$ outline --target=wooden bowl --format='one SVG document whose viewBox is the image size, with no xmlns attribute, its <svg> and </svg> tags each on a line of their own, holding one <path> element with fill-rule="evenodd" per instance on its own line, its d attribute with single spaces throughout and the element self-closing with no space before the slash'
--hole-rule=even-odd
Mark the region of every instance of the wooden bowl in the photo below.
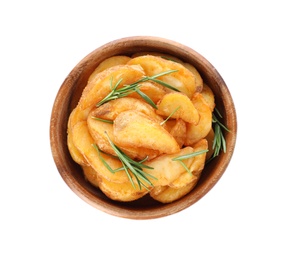
<svg viewBox="0 0 288 260">
<path fill-rule="evenodd" d="M 112 215 L 125 218 L 136 219 L 150 219 L 162 217 L 170 215 L 180 211 L 192 205 L 208 193 L 222 176 L 230 161 L 235 147 L 237 127 L 236 114 L 232 98 L 228 89 L 224 81 L 215 68 L 202 56 L 192 49 L 179 43 L 162 38 L 145 36 L 145 37 L 138 36 L 119 39 L 108 43 L 96 49 L 81 60 L 70 73 L 64 81 L 60 88 L 55 100 L 51 115 L 50 130 L 50 141 L 52 153 L 55 163 L 60 174 L 69 187 L 82 199 L 96 208 Z M 77 104 L 83 89 L 86 85 L 87 80 L 89 76 L 100 62 L 109 57 L 117 55 L 131 55 L 134 53 L 144 51 L 154 51 L 172 55 L 195 66 L 202 76 L 204 81 L 211 87 L 215 95 L 216 105 L 223 117 L 223 123 L 230 129 L 230 133 L 226 132 L 225 136 L 227 144 L 227 149 L 226 153 L 222 153 L 205 167 L 197 186 L 188 194 L 179 200 L 168 204 L 162 204 L 153 200 L 148 196 L 132 202 L 120 202 L 114 201 L 105 196 L 100 190 L 94 187 L 85 180 L 81 168 L 72 159 L 67 147 L 67 122 L 69 114 Z"/>
</svg>

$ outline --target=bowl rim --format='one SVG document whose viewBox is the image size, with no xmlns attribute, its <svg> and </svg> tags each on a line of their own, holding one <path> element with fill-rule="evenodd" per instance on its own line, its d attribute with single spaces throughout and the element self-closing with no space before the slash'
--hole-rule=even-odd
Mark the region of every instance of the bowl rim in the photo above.
<svg viewBox="0 0 288 260">
<path fill-rule="evenodd" d="M 84 57 L 71 71 L 61 85 L 55 98 L 50 118 L 50 145 L 53 158 L 57 168 L 62 178 L 72 191 L 82 199 L 95 208 L 111 215 L 124 218 L 135 219 L 151 219 L 158 218 L 174 214 L 183 210 L 189 207 L 198 201 L 210 191 L 223 175 L 231 160 L 236 143 L 237 129 L 237 121 L 236 112 L 233 100 L 229 90 L 226 84 L 217 70 L 206 58 L 191 48 L 175 41 L 163 38 L 152 36 L 130 36 L 111 41 L 97 48 Z M 200 70 L 208 69 L 211 73 L 212 80 L 217 81 L 225 99 L 223 105 L 225 112 L 229 109 L 229 113 L 225 117 L 230 119 L 228 123 L 231 132 L 227 134 L 227 151 L 219 159 L 221 162 L 219 169 L 213 172 L 213 176 L 208 176 L 209 180 L 201 186 L 203 189 L 195 191 L 191 197 L 191 192 L 185 196 L 185 203 L 183 203 L 183 198 L 174 202 L 156 207 L 138 210 L 134 210 L 125 206 L 122 207 L 112 201 L 109 203 L 97 197 L 83 186 L 70 174 L 69 170 L 65 165 L 64 148 L 60 146 L 65 140 L 56 133 L 63 130 L 64 125 L 59 126 L 60 118 L 65 117 L 65 111 L 59 109 L 63 101 L 62 96 L 68 95 L 67 93 L 74 88 L 86 67 L 91 66 L 91 62 L 97 64 L 106 58 L 120 54 L 119 50 L 123 48 L 128 52 L 133 45 L 134 48 L 131 54 L 136 52 L 135 49 L 149 49 L 160 52 L 162 48 L 166 53 L 169 48 L 169 54 L 174 54 L 181 53 L 181 58 L 185 57 L 188 58 L 195 57 L 194 66 Z M 124 51 L 120 51 L 123 55 Z"/>
</svg>

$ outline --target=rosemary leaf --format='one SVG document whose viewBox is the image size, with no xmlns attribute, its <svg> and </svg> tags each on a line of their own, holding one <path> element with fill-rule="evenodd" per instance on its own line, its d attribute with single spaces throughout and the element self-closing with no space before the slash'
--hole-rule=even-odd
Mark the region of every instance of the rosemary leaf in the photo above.
<svg viewBox="0 0 288 260">
<path fill-rule="evenodd" d="M 100 152 L 100 150 L 96 144 L 93 144 L 93 146 L 97 151 L 100 159 L 105 166 L 110 172 L 114 174 L 115 173 L 115 169 L 114 171 L 110 166 L 104 159 L 101 155 Z"/>
<path fill-rule="evenodd" d="M 112 120 L 108 120 L 96 117 L 92 116 L 92 118 L 98 121 L 105 122 L 106 123 L 113 124 L 113 121 Z"/>
<path fill-rule="evenodd" d="M 169 74 L 176 72 L 178 72 L 178 70 L 169 70 L 167 71 L 166 71 L 156 74 L 153 76 L 149 77 L 150 79 L 153 78 L 153 79 L 156 78 Z"/>
<path fill-rule="evenodd" d="M 116 90 L 122 81 L 124 79 L 120 78 L 116 83 L 114 87 L 111 89 Z M 110 86 L 112 86 L 113 80 L 113 76 L 112 79 L 110 82 Z"/>
<path fill-rule="evenodd" d="M 230 130 L 223 124 L 222 124 L 215 114 L 214 112 L 212 115 L 212 119 L 213 123 L 216 123 L 217 124 L 227 131 L 230 132 Z M 215 109 L 214 109 L 219 117 L 222 118 L 222 116 L 220 112 L 216 107 Z"/>
<path fill-rule="evenodd" d="M 214 110 L 221 119 L 222 117 L 222 116 L 220 112 L 216 106 L 214 109 Z"/>
<path fill-rule="evenodd" d="M 151 78 L 150 76 L 150 80 L 159 84 L 170 89 L 175 91 L 180 92 L 180 90 L 178 90 L 178 89 L 163 81 L 155 78 Z"/>
<path fill-rule="evenodd" d="M 141 169 L 137 168 L 135 168 L 134 171 L 137 176 L 139 181 L 140 181 L 139 178 L 143 180 L 152 186 L 153 186 L 153 185 L 149 179 L 147 178 L 146 174 L 147 173 L 143 174 L 144 173 Z M 141 185 L 146 185 L 143 183 L 141 183 Z"/>
<path fill-rule="evenodd" d="M 140 95 L 144 100 L 154 108 L 157 109 L 157 107 L 155 103 L 151 100 L 149 96 L 142 92 L 138 89 L 136 89 L 136 93 Z"/>
<path fill-rule="evenodd" d="M 175 161 L 179 161 L 194 157 L 204 153 L 206 153 L 209 151 L 207 150 L 199 150 L 201 151 L 194 152 L 184 155 L 176 157 L 171 160 Z"/>
<path fill-rule="evenodd" d="M 215 112 L 212 113 L 212 122 L 214 133 L 214 138 L 212 147 L 213 151 L 213 155 L 211 157 L 206 163 L 207 164 L 208 163 L 216 157 L 219 156 L 219 155 L 222 150 L 225 154 L 226 152 L 226 142 L 222 129 L 228 132 L 230 132 L 230 130 L 221 122 L 220 122 L 219 118 L 222 118 L 222 116 L 220 112 L 216 107 L 214 110 Z"/>
<path fill-rule="evenodd" d="M 148 160 L 149 157 L 147 155 L 145 158 L 138 162 L 141 163 L 142 163 Z"/>
<path fill-rule="evenodd" d="M 222 132 L 221 133 L 221 143 L 222 145 L 221 146 L 224 153 L 226 153 L 226 141 L 224 136 Z"/>
<path fill-rule="evenodd" d="M 123 167 L 124 169 L 128 178 L 134 189 L 136 188 L 133 180 L 128 170 L 127 166 L 124 165 L 122 161 Z"/>
<path fill-rule="evenodd" d="M 196 152 L 195 152 L 180 156 L 173 158 L 172 161 L 178 161 L 184 168 L 188 173 L 192 175 L 192 172 L 191 171 L 183 161 L 183 160 L 197 156 L 204 153 L 208 152 L 208 150 L 201 150 Z"/>
<path fill-rule="evenodd" d="M 191 171 L 183 161 L 179 160 L 179 162 L 190 175 L 192 175 L 192 172 Z"/>
<path fill-rule="evenodd" d="M 145 178 L 146 176 L 149 181 L 148 177 L 152 178 L 152 179 L 156 180 L 158 179 L 154 176 L 146 172 L 144 172 L 145 174 Z M 150 169 L 155 169 L 151 167 L 150 167 Z M 153 186 L 152 182 L 151 185 L 152 186 Z M 144 166 L 143 168 L 145 168 Z"/>
<path fill-rule="evenodd" d="M 165 56 L 161 56 L 161 58 L 171 61 L 178 63 L 177 62 L 177 61 L 171 58 Z"/>
<path fill-rule="evenodd" d="M 173 110 L 170 115 L 163 121 L 160 123 L 161 126 L 165 124 L 171 117 L 172 115 L 173 117 L 173 115 L 180 107 L 179 105 L 175 110 L 174 108 L 174 112 Z"/>
</svg>

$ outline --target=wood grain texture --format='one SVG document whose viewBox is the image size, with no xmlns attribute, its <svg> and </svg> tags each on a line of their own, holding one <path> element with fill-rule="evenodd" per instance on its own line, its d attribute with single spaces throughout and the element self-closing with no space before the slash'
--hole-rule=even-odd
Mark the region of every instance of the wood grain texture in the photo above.
<svg viewBox="0 0 288 260">
<path fill-rule="evenodd" d="M 134 219 L 149 219 L 158 218 L 170 215 L 180 211 L 192 205 L 200 199 L 211 190 L 224 173 L 232 157 L 236 142 L 237 128 L 237 122 L 236 113 L 232 97 L 224 81 L 212 64 L 201 55 L 189 47 L 173 41 L 157 37 L 141 36 L 123 38 L 106 44 L 94 50 L 80 61 L 69 74 L 61 86 L 56 96 L 52 110 L 50 122 L 50 141 L 52 154 L 57 168 L 63 179 L 75 194 L 94 207 L 109 214 L 120 217 Z M 161 52 L 175 56 L 184 61 L 190 63 L 195 66 L 200 73 L 206 83 L 210 86 L 214 93 L 217 107 L 223 116 L 223 122 L 231 131 L 225 133 L 227 145 L 227 152 L 223 153 L 206 166 L 198 183 L 192 191 L 180 200 L 167 204 L 162 204 L 153 200 L 148 195 L 134 202 L 121 202 L 113 201 L 105 196 L 100 190 L 94 187 L 85 180 L 81 169 L 72 159 L 67 147 L 67 123 L 69 114 L 77 104 L 89 76 L 100 62 L 112 56 L 119 55 L 131 55 L 137 52 L 146 52 L 148 51 Z"/>
</svg>

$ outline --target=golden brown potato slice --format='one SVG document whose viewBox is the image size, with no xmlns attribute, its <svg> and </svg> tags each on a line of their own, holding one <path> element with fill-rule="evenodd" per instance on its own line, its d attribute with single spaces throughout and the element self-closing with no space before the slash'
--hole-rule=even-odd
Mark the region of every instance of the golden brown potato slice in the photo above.
<svg viewBox="0 0 288 260">
<path fill-rule="evenodd" d="M 159 185 L 163 186 L 169 184 L 178 178 L 182 173 L 186 172 L 186 171 L 182 165 L 177 161 L 171 160 L 174 158 L 188 154 L 193 152 L 194 151 L 192 147 L 186 147 L 181 149 L 178 153 L 172 154 L 167 154 L 159 156 L 156 158 L 148 162 L 145 162 L 144 164 L 153 168 L 154 169 L 144 169 L 145 172 L 154 176 L 158 180 L 151 180 L 154 186 L 159 186 Z M 188 169 L 192 164 L 194 158 L 189 158 L 182 161 L 187 165 Z"/>
<path fill-rule="evenodd" d="M 119 65 L 107 69 L 101 72 L 96 74 L 95 77 L 90 80 L 87 85 L 84 89 L 81 97 L 78 104 L 82 110 L 86 110 L 85 109 L 95 105 L 108 95 L 111 91 L 111 80 L 114 87 L 118 81 L 122 80 L 118 87 L 118 88 L 122 88 L 124 85 L 128 85 L 134 83 L 140 79 L 144 76 L 144 72 L 140 65 L 136 65 L 132 66 L 126 65 Z"/>
<path fill-rule="evenodd" d="M 94 105 L 93 107 L 89 107 L 84 110 L 81 110 L 80 105 L 76 106 L 70 114 L 68 122 L 68 129 L 70 129 L 76 124 L 81 121 L 83 121 L 87 120 L 87 118 L 92 108 L 94 108 Z"/>
<path fill-rule="evenodd" d="M 123 183 L 126 182 L 130 182 L 124 170 L 113 173 L 109 171 L 103 163 L 103 162 L 100 158 L 99 154 L 95 148 L 93 147 L 94 141 L 89 132 L 87 126 L 87 122 L 81 121 L 74 126 L 72 130 L 73 136 L 73 142 L 76 147 L 85 158 L 93 169 L 97 172 L 99 176 L 113 182 Z M 116 158 L 107 155 L 101 152 L 101 156 L 112 169 L 117 169 L 122 167 L 122 163 Z"/>
<path fill-rule="evenodd" d="M 69 131 L 67 135 L 67 143 L 68 149 L 73 160 L 77 163 L 82 166 L 86 165 L 90 165 L 89 164 L 85 158 L 79 151 L 76 147 L 73 142 L 73 139 L 72 132 Z"/>
<path fill-rule="evenodd" d="M 113 128 L 114 126 L 114 133 L 116 144 L 123 146 L 135 147 L 139 147 L 151 149 L 156 150 L 162 153 L 172 154 L 180 151 L 180 148 L 178 144 L 171 134 L 164 129 L 160 124 L 151 118 L 142 113 L 138 111 L 131 111 L 125 111 L 119 114 L 114 121 Z"/>
<path fill-rule="evenodd" d="M 154 82 L 147 81 L 145 82 L 141 82 L 143 83 L 139 84 L 139 90 L 145 94 L 156 104 L 166 93 L 166 92 L 163 86 Z M 143 99 L 138 93 L 134 92 L 129 95 L 129 97 L 132 97 L 143 100 Z"/>
<path fill-rule="evenodd" d="M 117 56 L 114 56 L 106 59 L 99 64 L 90 76 L 88 80 L 88 82 L 95 77 L 96 74 L 114 66 L 121 65 L 123 65 L 127 63 L 131 58 L 127 56 L 121 55 Z"/>
<path fill-rule="evenodd" d="M 157 78 L 169 84 L 185 94 L 190 98 L 192 97 L 196 90 L 196 83 L 194 74 L 182 65 L 182 64 L 168 60 L 164 59 L 160 57 L 149 55 L 146 55 L 133 58 L 126 64 L 133 65 L 140 65 L 148 76 L 153 76 L 160 73 L 171 70 L 177 70 L 177 72 L 162 76 Z M 168 88 L 165 88 L 165 91 L 170 92 L 172 91 Z"/>
<path fill-rule="evenodd" d="M 148 55 L 157 56 L 162 58 L 168 60 L 176 62 L 183 64 L 183 61 L 176 57 L 172 55 L 164 53 L 158 52 L 140 52 L 133 54 L 132 57 L 133 58 L 141 56 Z"/>
<path fill-rule="evenodd" d="M 124 97 L 122 98 L 116 99 L 104 104 L 101 106 L 93 110 L 91 116 L 108 120 L 114 121 L 117 116 L 122 112 L 129 110 L 133 110 L 141 112 L 146 115 L 160 122 L 164 120 L 161 117 L 157 115 L 152 107 L 142 100 L 130 97 Z"/>
<path fill-rule="evenodd" d="M 187 126 L 185 145 L 189 145 L 192 146 L 198 141 L 206 137 L 210 130 L 211 130 L 212 124 L 212 112 L 209 107 L 201 93 L 195 93 L 195 94 L 192 99 L 192 102 L 197 110 L 200 116 L 200 119 L 197 125 L 192 124 L 188 123 Z"/>
<path fill-rule="evenodd" d="M 135 189 L 130 182 L 128 183 L 117 183 L 111 182 L 104 178 L 99 177 L 98 180 L 99 186 L 103 193 L 108 197 L 113 200 L 119 201 L 123 201 L 125 202 L 137 200 L 147 194 L 149 192 L 145 188 L 139 189 L 139 187 L 135 185 Z"/>
<path fill-rule="evenodd" d="M 89 115 L 87 120 L 87 124 L 89 131 L 90 134 L 93 139 L 94 143 L 98 146 L 100 150 L 106 153 L 108 153 L 112 155 L 116 155 L 108 140 L 107 134 L 108 135 L 113 143 L 115 143 L 115 140 L 113 132 L 113 125 L 108 123 L 93 119 L 93 117 Z"/>
<path fill-rule="evenodd" d="M 203 169 L 204 169 L 206 156 L 206 152 L 195 157 L 193 162 L 191 165 L 190 170 L 193 174 L 194 175 L 199 178 Z M 208 148 L 208 143 L 206 139 L 203 139 L 199 141 L 193 146 L 195 152 L 196 151 L 207 150 Z"/>
<path fill-rule="evenodd" d="M 176 120 L 168 120 L 165 124 L 167 127 L 167 129 L 172 136 L 174 137 L 178 144 L 180 148 L 183 146 L 186 138 L 186 123 L 182 119 L 178 119 Z"/>
<path fill-rule="evenodd" d="M 213 111 L 215 107 L 215 99 L 214 94 L 211 88 L 205 83 L 204 82 L 202 91 L 201 93 L 209 107 L 210 107 L 210 110 Z"/>
<path fill-rule="evenodd" d="M 90 182 L 93 186 L 98 187 L 99 187 L 97 173 L 91 166 L 82 166 L 82 169 L 86 180 Z"/>
<path fill-rule="evenodd" d="M 187 167 L 191 170 L 192 175 L 186 171 L 187 172 L 182 173 L 176 180 L 169 184 L 170 187 L 175 188 L 180 188 L 184 187 L 190 183 L 193 182 L 197 182 L 203 169 L 205 165 L 205 163 L 206 153 L 204 153 L 194 157 L 194 159 L 190 167 Z M 193 146 L 194 152 L 196 152 L 209 149 L 208 148 L 208 143 L 206 139 L 202 139 Z"/>
<path fill-rule="evenodd" d="M 159 194 L 168 188 L 170 186 L 166 185 L 165 186 L 157 185 L 159 186 L 154 186 L 150 191 L 150 193 L 151 197 L 155 196 Z"/>
<path fill-rule="evenodd" d="M 158 109 L 156 111 L 157 114 L 168 117 L 168 116 L 172 115 L 171 118 L 179 119 L 180 118 L 184 120 L 184 121 L 195 125 L 198 123 L 199 119 L 199 114 L 197 110 L 194 106 L 190 99 L 184 94 L 177 92 L 173 92 L 175 93 L 168 93 L 159 101 L 157 105 Z"/>
<path fill-rule="evenodd" d="M 91 117 L 89 114 L 87 122 L 89 131 L 94 141 L 101 150 L 112 155 L 116 155 L 110 143 L 109 144 L 108 136 L 113 143 L 118 145 L 121 150 L 132 159 L 137 159 L 141 160 L 147 157 L 150 159 L 155 158 L 159 153 L 157 150 L 145 148 L 140 148 L 136 146 L 125 146 L 118 144 L 113 131 L 113 125 L 111 124 L 94 119 L 92 115 L 94 111 L 91 111 Z M 95 108 L 96 111 L 99 108 Z"/>
<path fill-rule="evenodd" d="M 76 115 L 77 111 L 75 108 L 71 113 L 68 120 L 67 131 L 67 143 L 68 149 L 73 160 L 80 165 L 89 165 L 87 161 L 84 157 L 79 151 L 76 147 L 73 142 L 72 129 L 72 122 L 73 124 L 77 123 L 78 118 L 76 118 L 77 114 Z"/>
<path fill-rule="evenodd" d="M 187 194 L 195 187 L 196 183 L 192 182 L 188 184 L 188 185 L 178 189 L 167 186 L 161 187 L 162 188 L 155 187 L 155 193 L 153 188 L 151 192 L 150 191 L 150 196 L 154 199 L 162 203 L 170 203 L 177 200 L 181 198 Z"/>
<path fill-rule="evenodd" d="M 196 92 L 201 92 L 203 87 L 203 80 L 200 74 L 196 68 L 192 65 L 188 63 L 183 63 L 183 64 L 187 69 L 193 73 L 195 77 L 196 87 Z"/>
</svg>

